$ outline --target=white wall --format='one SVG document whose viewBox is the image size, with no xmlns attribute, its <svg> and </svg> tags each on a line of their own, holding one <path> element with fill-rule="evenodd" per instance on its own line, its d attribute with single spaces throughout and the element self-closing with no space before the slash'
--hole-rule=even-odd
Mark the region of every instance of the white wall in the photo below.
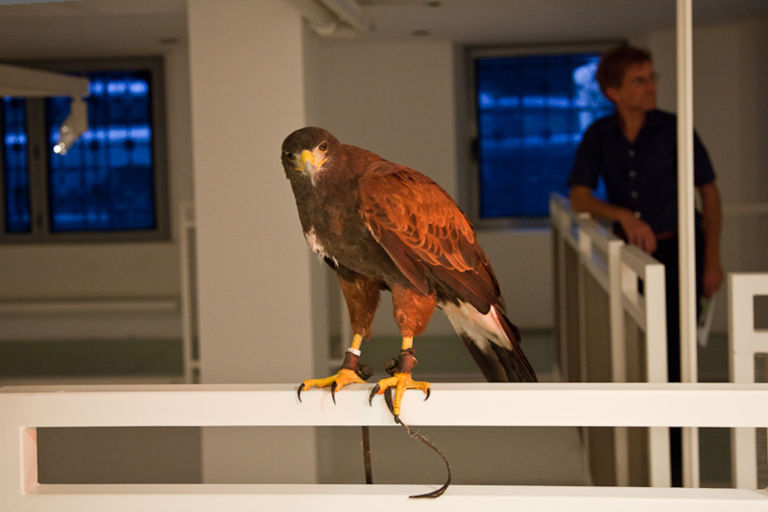
<svg viewBox="0 0 768 512">
<path fill-rule="evenodd" d="M 467 171 L 457 159 L 457 144 L 469 144 L 469 140 L 460 140 L 457 135 L 457 105 L 456 88 L 464 85 L 456 83 L 455 63 L 456 55 L 452 43 L 441 41 L 369 42 L 324 40 L 318 41 L 317 57 L 323 62 L 312 66 L 320 76 L 311 77 L 319 91 L 312 94 L 323 101 L 309 122 L 323 125 L 345 142 L 370 149 L 388 159 L 416 169 L 430 176 L 456 198 L 462 193 L 459 173 Z M 522 327 L 546 327 L 551 325 L 550 241 L 548 230 L 495 230 L 480 232 L 480 240 L 498 276 L 512 320 Z M 397 330 L 393 321 L 390 295 L 385 294 L 374 324 L 374 335 L 397 335 Z M 452 329 L 441 313 L 436 313 L 425 335 L 450 334 Z"/>
<path fill-rule="evenodd" d="M 254 2 L 247 0 L 227 1 L 226 6 L 205 0 L 188 1 L 192 108 L 193 160 L 197 233 L 197 275 L 202 382 L 209 383 L 296 382 L 313 376 L 309 256 L 296 220 L 294 201 L 280 163 L 280 146 L 285 136 L 304 122 L 302 23 L 298 13 L 282 0 Z M 313 482 L 316 478 L 313 429 L 205 429 L 203 435 L 203 475 L 205 482 Z M 253 459 L 241 454 L 259 454 Z M 281 465 L 263 462 L 281 460 Z"/>
<path fill-rule="evenodd" d="M 764 178 L 768 159 L 768 94 L 768 18 L 712 25 L 696 26 L 693 39 L 694 61 L 694 124 L 712 159 L 723 204 L 723 219 L 721 253 L 725 272 L 768 271 L 768 181 Z M 655 67 L 662 77 L 659 86 L 659 107 L 674 111 L 676 103 L 675 34 L 673 30 L 662 30 L 648 35 L 647 43 L 654 55 Z M 713 330 L 724 332 L 728 329 L 725 284 L 720 293 L 713 323 Z"/>
<path fill-rule="evenodd" d="M 417 169 L 432 177 L 456 198 L 464 195 L 460 173 L 468 172 L 456 155 L 467 120 L 456 110 L 465 77 L 452 69 L 462 58 L 453 52 L 451 42 L 430 41 L 364 42 L 320 39 L 312 68 L 317 75 L 309 77 L 318 89 L 311 96 L 322 100 L 309 121 L 327 127 L 345 142 L 363 146 L 389 159 Z M 767 202 L 768 186 L 760 174 L 766 160 L 766 110 L 766 56 L 767 20 L 756 20 L 695 27 L 694 35 L 695 67 L 695 124 L 713 159 L 724 200 L 723 259 L 727 270 L 767 270 L 766 251 L 760 249 L 768 238 L 764 222 L 735 214 L 745 202 Z M 479 237 L 499 278 L 511 318 L 522 328 L 551 327 L 552 291 L 549 230 L 537 230 L 482 230 Z M 674 28 L 649 33 L 631 35 L 632 40 L 653 50 L 657 69 L 661 72 L 660 107 L 675 110 L 675 43 Z M 374 334 L 396 335 L 387 296 L 374 324 Z M 427 334 L 449 333 L 451 327 L 436 313 Z M 725 297 L 722 293 L 714 329 L 725 331 Z"/>
<path fill-rule="evenodd" d="M 169 182 L 169 203 L 172 238 L 168 241 L 147 243 L 52 244 L 0 244 L 0 266 L 3 270 L 0 291 L 0 302 L 84 299 L 178 299 L 180 284 L 177 214 L 180 202 L 192 200 L 191 162 L 189 120 L 189 83 L 187 50 L 184 44 L 175 44 L 164 49 L 165 73 L 165 100 L 167 131 Z M 0 340 L 147 338 L 179 338 L 181 331 L 178 310 L 147 314 L 121 313 L 97 315 L 90 313 L 74 313 L 53 315 L 46 313 L 4 313 L 0 306 Z M 29 50 L 22 41 L 11 56 L 0 53 L 1 58 L 26 59 L 78 59 L 105 56 L 97 53 L 30 46 Z M 30 43 L 38 37 L 30 33 Z"/>
</svg>

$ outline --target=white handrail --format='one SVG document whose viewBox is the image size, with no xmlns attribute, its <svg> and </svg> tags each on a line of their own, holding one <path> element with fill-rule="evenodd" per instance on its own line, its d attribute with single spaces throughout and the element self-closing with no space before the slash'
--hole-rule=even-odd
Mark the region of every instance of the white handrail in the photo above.
<svg viewBox="0 0 768 512">
<path fill-rule="evenodd" d="M 483 505 L 486 510 L 521 509 L 527 506 L 537 510 L 646 510 L 652 505 L 656 512 L 676 510 L 695 504 L 696 510 L 766 510 L 768 496 L 748 490 L 593 488 L 490 486 L 452 486 L 438 502 L 409 501 L 406 496 L 430 486 L 226 485 L 50 485 L 37 483 L 36 427 L 251 426 L 359 425 L 396 426 L 381 399 L 371 407 L 367 404 L 368 386 L 354 384 L 333 402 L 328 391 L 307 391 L 298 403 L 294 384 L 275 385 L 221 385 L 10 387 L 0 388 L 0 508 L 13 511 L 146 510 L 209 510 L 213 506 L 226 510 L 282 509 L 303 506 L 329 511 L 342 500 L 350 506 L 363 506 L 371 510 L 384 510 L 384 506 L 413 507 L 438 506 L 450 510 Z M 434 384 L 431 399 L 424 403 L 418 393 L 405 394 L 403 420 L 415 425 L 571 426 L 575 425 L 753 427 L 768 425 L 768 384 L 482 384 Z"/>
<path fill-rule="evenodd" d="M 652 426 L 749 427 L 768 426 L 768 384 L 705 383 L 701 384 L 613 383 L 433 383 L 431 397 L 426 402 L 418 392 L 405 393 L 402 419 L 411 425 L 456 426 Z M 184 385 L 0 386 L 0 425 L 4 428 L 47 427 L 182 426 L 347 426 L 351 425 L 396 426 L 382 399 L 368 405 L 369 385 L 349 385 L 333 404 L 329 391 L 313 390 L 302 393 L 302 402 L 298 401 L 295 384 Z"/>
</svg>

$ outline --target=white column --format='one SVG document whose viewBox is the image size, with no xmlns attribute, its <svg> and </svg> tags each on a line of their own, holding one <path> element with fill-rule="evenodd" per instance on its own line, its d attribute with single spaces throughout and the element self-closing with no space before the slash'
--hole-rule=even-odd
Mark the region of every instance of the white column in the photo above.
<svg viewBox="0 0 768 512">
<path fill-rule="evenodd" d="M 287 134 L 304 124 L 305 112 L 301 17 L 289 3 L 278 0 L 230 0 L 223 2 L 188 0 L 195 208 L 197 239 L 201 373 L 203 383 L 239 383 L 296 382 L 313 374 L 309 254 L 303 240 L 292 194 L 280 162 L 280 144 Z M 205 482 L 315 482 L 316 474 L 314 429 L 261 428 L 232 430 L 205 430 L 203 437 L 203 475 Z"/>
<path fill-rule="evenodd" d="M 695 253 L 694 232 L 693 130 L 692 32 L 692 9 L 691 0 L 677 0 L 677 72 L 678 136 L 678 169 L 679 261 L 681 377 L 683 382 L 697 382 L 697 376 Z M 699 482 L 698 431 L 690 428 L 683 431 L 683 482 L 686 487 L 697 487 Z"/>
</svg>

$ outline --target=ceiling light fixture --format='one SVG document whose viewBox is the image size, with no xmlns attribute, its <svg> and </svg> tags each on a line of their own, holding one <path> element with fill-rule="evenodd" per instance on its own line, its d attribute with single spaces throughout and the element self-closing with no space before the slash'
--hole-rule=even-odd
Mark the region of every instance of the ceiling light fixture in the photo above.
<svg viewBox="0 0 768 512">
<path fill-rule="evenodd" d="M 68 151 L 83 133 L 88 130 L 87 110 L 85 101 L 81 98 L 73 97 L 70 106 L 70 113 L 60 126 L 58 141 L 53 148 L 54 153 L 61 155 L 66 155 Z"/>
</svg>

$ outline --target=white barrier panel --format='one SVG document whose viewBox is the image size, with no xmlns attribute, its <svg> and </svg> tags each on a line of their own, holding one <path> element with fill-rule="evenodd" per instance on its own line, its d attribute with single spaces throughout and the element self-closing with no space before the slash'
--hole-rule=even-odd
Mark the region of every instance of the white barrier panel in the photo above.
<svg viewBox="0 0 768 512">
<path fill-rule="evenodd" d="M 593 337 L 586 319 L 587 304 L 590 298 L 586 296 L 585 277 L 588 273 L 608 296 L 608 310 L 604 318 L 610 337 L 610 375 L 613 382 L 629 381 L 626 349 L 628 340 L 624 318 L 625 312 L 644 333 L 645 360 L 641 362 L 647 382 L 667 382 L 665 282 L 663 265 L 635 246 L 627 245 L 585 214 L 574 213 L 565 197 L 553 193 L 550 198 L 550 214 L 554 232 L 555 278 L 559 352 L 561 357 L 574 357 L 569 352 L 569 346 L 575 346 L 567 335 L 573 331 L 567 323 L 569 318 L 578 318 L 579 380 L 594 380 L 588 371 L 587 359 L 596 355 L 589 353 L 587 339 Z M 665 428 L 652 428 L 648 438 L 648 473 L 651 486 L 670 486 L 669 431 Z M 629 485 L 630 443 L 626 429 L 616 428 L 614 432 L 615 484 Z M 578 292 L 577 315 L 569 315 L 565 288 L 575 283 Z M 578 265 L 574 276 L 566 276 L 566 246 L 572 247 L 578 255 Z M 639 291 L 638 282 L 643 284 L 643 293 Z"/>
<path fill-rule="evenodd" d="M 754 297 L 768 295 L 768 273 L 735 273 L 728 276 L 729 341 L 731 358 L 731 381 L 738 383 L 750 383 L 755 381 L 755 353 L 768 353 L 768 331 L 755 329 Z M 757 465 L 757 447 L 756 434 L 753 429 L 735 429 L 732 439 L 732 463 L 734 486 L 742 488 L 756 488 L 758 484 Z"/>
<path fill-rule="evenodd" d="M 367 400 L 370 386 L 352 385 L 337 397 L 338 405 L 333 405 L 329 392 L 312 390 L 303 394 L 304 403 L 298 402 L 294 385 L 180 385 L 174 386 L 0 387 L 0 511 L 36 511 L 209 510 L 213 506 L 229 510 L 255 510 L 278 505 L 282 508 L 309 506 L 313 510 L 337 510 L 341 502 L 368 510 L 438 506 L 451 510 L 482 506 L 488 510 L 507 510 L 530 506 L 538 510 L 638 510 L 671 511 L 690 506 L 698 510 L 768 510 L 768 495 L 746 490 L 593 488 L 493 486 L 453 486 L 437 502 L 407 499 L 406 495 L 422 492 L 430 486 L 241 485 L 52 485 L 37 483 L 36 427 L 245 426 L 394 425 L 382 399 L 369 406 Z M 413 425 L 489 426 L 657 426 L 759 427 L 768 425 L 768 385 L 758 384 L 434 384 L 431 399 L 425 403 L 417 392 L 405 394 L 403 420 Z"/>
</svg>

